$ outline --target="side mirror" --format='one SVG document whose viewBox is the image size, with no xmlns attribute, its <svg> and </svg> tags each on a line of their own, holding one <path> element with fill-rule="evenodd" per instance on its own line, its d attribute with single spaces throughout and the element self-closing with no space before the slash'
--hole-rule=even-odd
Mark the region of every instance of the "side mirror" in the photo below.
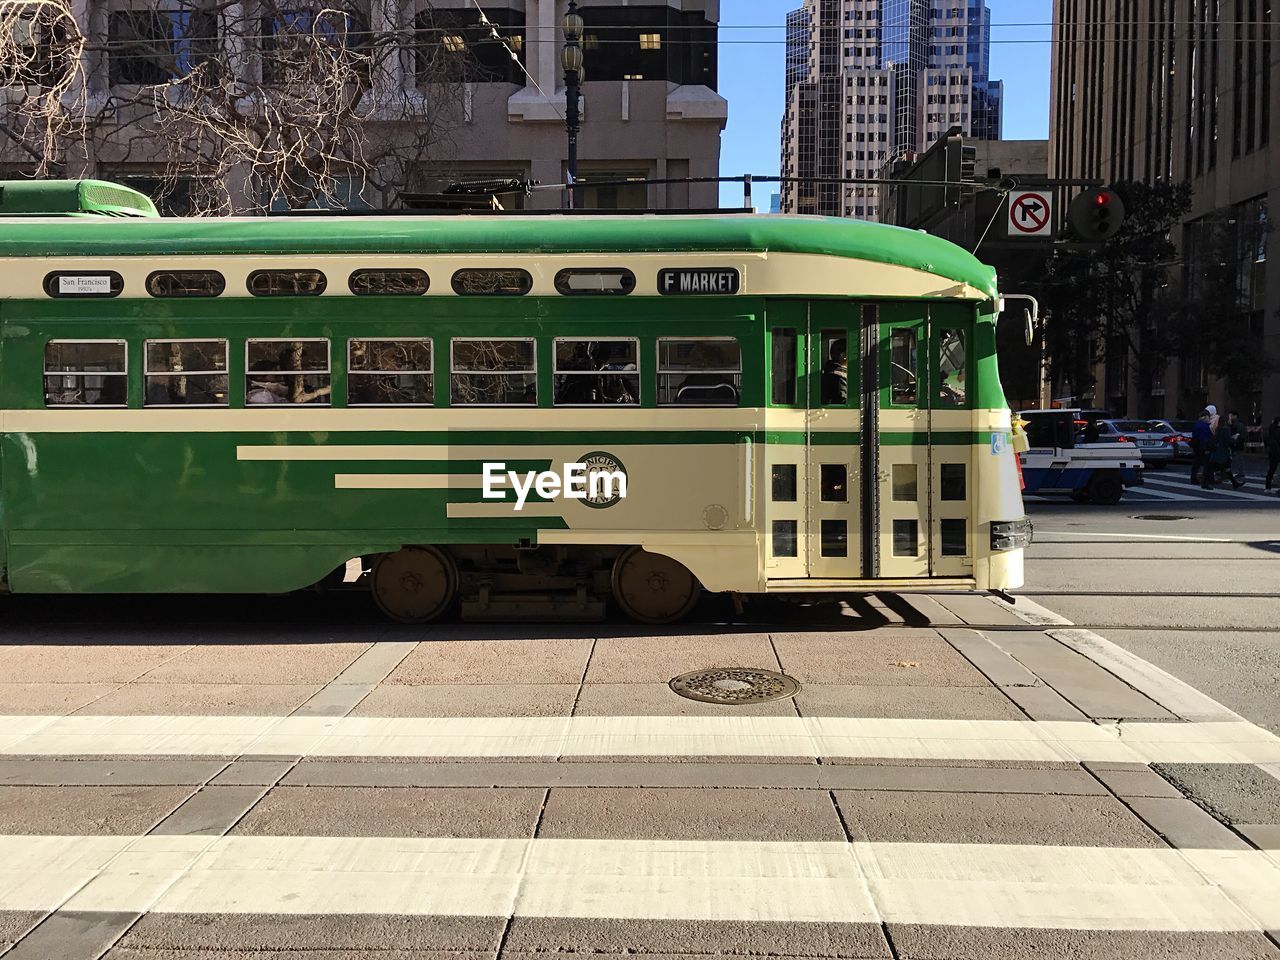
<svg viewBox="0 0 1280 960">
<path fill-rule="evenodd" d="M 1023 309 L 1024 335 L 1026 345 L 1030 347 L 1035 344 L 1037 323 L 1039 318 L 1039 304 L 1037 299 L 1031 295 L 1021 294 L 1006 294 L 1002 299 L 1001 304 L 1002 310 L 1007 302 L 1015 300 L 1022 301 L 1026 304 Z"/>
</svg>

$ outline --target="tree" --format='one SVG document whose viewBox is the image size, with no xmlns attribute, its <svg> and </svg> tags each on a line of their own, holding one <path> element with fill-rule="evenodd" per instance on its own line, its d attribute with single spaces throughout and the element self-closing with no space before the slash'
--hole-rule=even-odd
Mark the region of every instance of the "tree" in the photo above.
<svg viewBox="0 0 1280 960">
<path fill-rule="evenodd" d="M 1174 330 L 1181 355 L 1198 358 L 1205 373 L 1222 380 L 1234 404 L 1252 404 L 1261 392 L 1264 380 L 1277 364 L 1263 351 L 1261 278 L 1266 274 L 1258 269 L 1272 227 L 1263 219 L 1244 220 L 1237 216 L 1215 214 L 1189 223 L 1185 248 L 1185 295 L 1174 313 Z M 1203 404 L 1208 398 L 1197 395 L 1194 402 Z"/>
<path fill-rule="evenodd" d="M 1135 384 L 1140 395 L 1147 398 L 1179 344 L 1167 320 L 1177 301 L 1168 279 L 1178 257 L 1171 233 L 1190 209 L 1191 192 L 1189 184 L 1129 182 L 1112 187 L 1125 203 L 1126 221 L 1116 237 L 1092 247 L 1070 244 L 1058 248 L 1050 260 L 1042 289 L 1046 315 L 1047 354 L 1054 379 L 1077 397 L 1088 394 L 1095 382 L 1094 370 L 1099 363 L 1107 365 L 1109 390 L 1127 394 L 1129 382 Z"/>
<path fill-rule="evenodd" d="M 476 78 L 474 49 L 446 17 L 439 24 L 430 8 L 409 22 L 411 6 L 390 0 L 373 0 L 371 6 L 346 0 L 176 0 L 162 9 L 110 10 L 107 43 L 88 41 L 67 0 L 0 0 L 0 85 L 14 90 L 10 113 L 22 121 L 0 128 L 8 136 L 8 152 L 31 162 L 35 175 L 76 175 L 95 161 L 118 165 L 147 160 L 161 165 L 161 193 L 184 192 L 194 213 L 261 212 L 272 206 L 346 206 L 368 186 L 390 198 L 403 189 L 414 169 L 434 160 L 465 113 L 465 80 Z M 483 27 L 480 40 L 511 54 L 494 29 Z"/>
</svg>

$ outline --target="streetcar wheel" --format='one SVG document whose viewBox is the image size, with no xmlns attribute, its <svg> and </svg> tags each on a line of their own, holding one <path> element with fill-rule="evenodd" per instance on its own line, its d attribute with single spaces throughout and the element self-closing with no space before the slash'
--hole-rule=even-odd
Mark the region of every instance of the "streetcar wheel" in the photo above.
<svg viewBox="0 0 1280 960">
<path fill-rule="evenodd" d="M 612 577 L 612 587 L 614 598 L 629 618 L 641 623 L 656 624 L 674 623 L 684 618 L 692 609 L 701 595 L 702 588 L 696 577 L 680 562 L 662 555 L 648 552 L 639 547 L 630 547 L 615 560 Z"/>
<path fill-rule="evenodd" d="M 1123 485 L 1119 476 L 1106 474 L 1102 474 L 1095 477 L 1089 485 L 1089 494 L 1094 503 L 1105 505 L 1113 505 L 1120 502 L 1123 492 Z"/>
<path fill-rule="evenodd" d="M 447 554 L 434 546 L 406 548 L 378 557 L 370 576 L 370 587 L 375 601 L 382 612 L 392 619 L 407 623 L 425 623 L 439 618 L 452 606 L 457 595 L 458 581 L 456 566 Z"/>
</svg>

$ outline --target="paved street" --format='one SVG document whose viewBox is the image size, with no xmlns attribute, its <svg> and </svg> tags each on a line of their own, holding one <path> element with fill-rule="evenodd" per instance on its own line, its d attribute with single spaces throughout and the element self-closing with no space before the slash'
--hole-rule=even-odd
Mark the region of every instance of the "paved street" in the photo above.
<svg viewBox="0 0 1280 960">
<path fill-rule="evenodd" d="M 8 598 L 6 643 L 0 654 L 0 886 L 0 947 L 7 960 L 489 957 L 565 953 L 666 956 L 1280 958 L 1280 740 L 1275 735 L 1276 638 L 1257 617 L 1277 601 L 1265 568 L 1275 557 L 1254 544 L 1266 506 L 1196 504 L 1185 541 L 1131 539 L 1159 521 L 1126 521 L 1133 507 L 1038 506 L 1030 600 L 1012 608 L 989 596 L 877 597 L 846 607 L 754 608 L 735 625 L 713 604 L 683 631 L 600 625 L 396 627 L 374 618 L 359 594 L 240 599 Z M 782 672 L 802 685 L 795 698 L 730 708 L 677 697 L 666 684 L 685 671 L 730 665 Z M 1212 617 L 1226 591 L 1259 594 L 1230 608 L 1254 626 L 1180 638 L 1182 625 Z M 1213 677 L 1212 653 L 1183 660 L 1193 643 L 1240 659 Z M 1178 601 L 1179 577 L 1205 581 Z M 1125 598 L 1088 597 L 1104 586 Z M 1172 562 L 1133 564 L 1136 554 Z"/>
</svg>

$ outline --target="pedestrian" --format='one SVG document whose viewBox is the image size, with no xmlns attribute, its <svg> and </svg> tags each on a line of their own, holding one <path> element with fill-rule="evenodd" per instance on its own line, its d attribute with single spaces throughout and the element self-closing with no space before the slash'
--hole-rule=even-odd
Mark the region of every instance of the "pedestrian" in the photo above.
<svg viewBox="0 0 1280 960">
<path fill-rule="evenodd" d="M 1280 465 L 1280 416 L 1276 416 L 1270 424 L 1266 437 L 1266 446 L 1269 462 L 1269 467 L 1265 487 L 1267 491 L 1272 490 L 1273 483 L 1277 470 Z"/>
<path fill-rule="evenodd" d="M 1207 484 L 1201 484 L 1206 489 L 1212 489 L 1215 471 L 1230 479 L 1234 488 L 1238 489 L 1245 484 L 1233 474 L 1232 466 L 1235 447 L 1235 436 L 1228 421 L 1220 420 L 1219 426 L 1214 435 L 1213 444 L 1205 474 L 1207 478 Z"/>
<path fill-rule="evenodd" d="M 1203 488 L 1209 489 L 1210 472 L 1209 459 L 1213 444 L 1213 432 L 1210 425 L 1211 415 L 1207 407 L 1195 423 L 1191 433 L 1191 443 L 1193 454 L 1193 461 L 1191 471 L 1191 483 L 1201 483 Z"/>
<path fill-rule="evenodd" d="M 1216 405 L 1210 404 L 1205 407 L 1210 416 L 1210 428 L 1215 436 L 1219 426 L 1220 419 Z"/>
</svg>

